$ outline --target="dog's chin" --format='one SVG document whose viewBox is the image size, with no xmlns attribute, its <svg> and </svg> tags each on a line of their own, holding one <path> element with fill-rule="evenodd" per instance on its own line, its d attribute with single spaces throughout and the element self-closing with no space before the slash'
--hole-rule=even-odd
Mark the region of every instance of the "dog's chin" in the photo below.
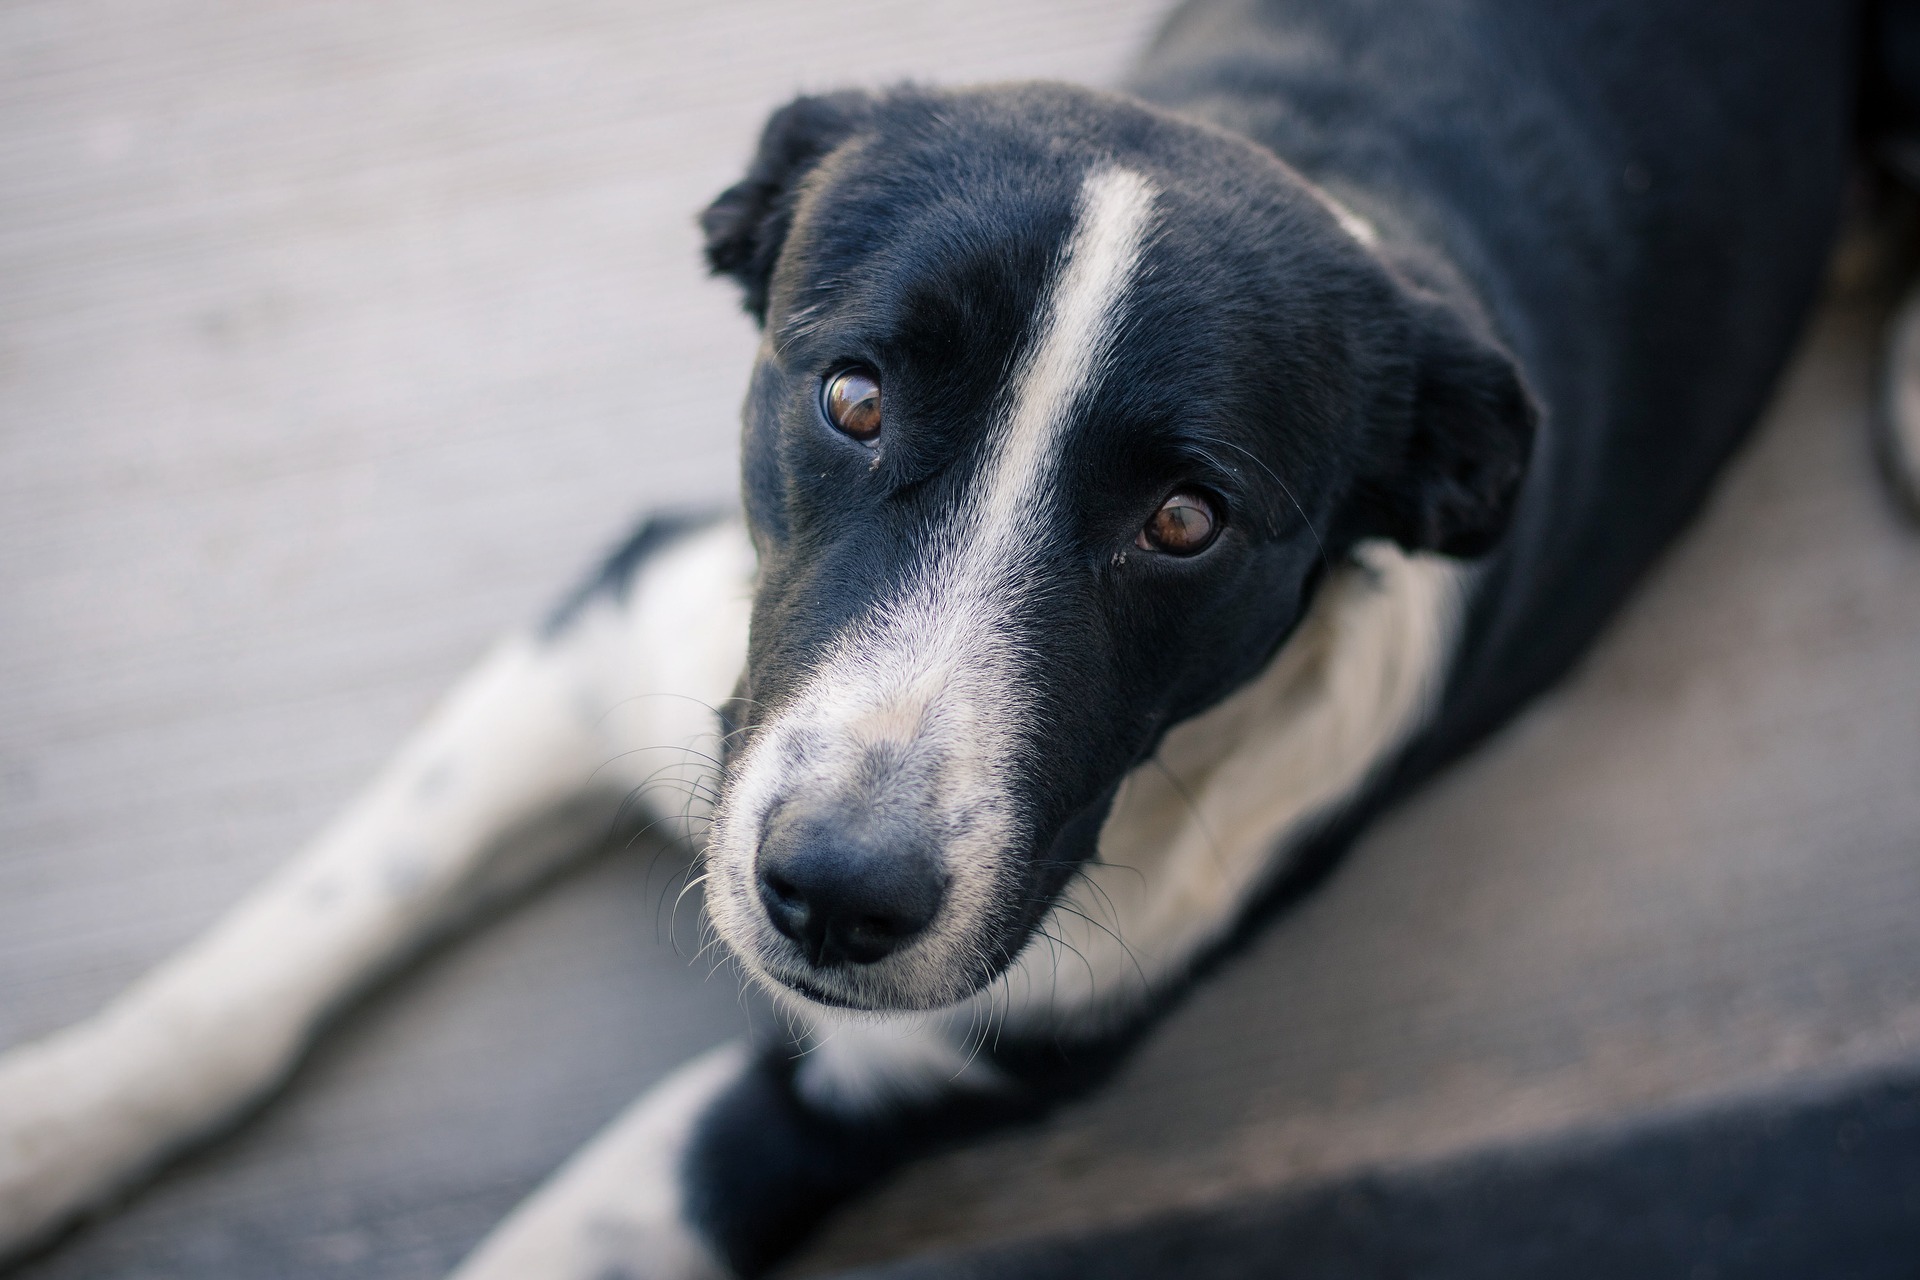
<svg viewBox="0 0 1920 1280">
<path fill-rule="evenodd" d="M 789 974 L 770 975 L 772 981 L 786 992 L 799 997 L 806 1002 L 834 1009 L 873 1013 L 918 1011 L 930 1007 L 900 1000 L 877 999 L 872 992 L 852 993 L 834 988 L 812 978 Z"/>
<path fill-rule="evenodd" d="M 815 968 L 792 956 L 755 954 L 745 966 L 779 994 L 798 998 L 803 1002 L 837 1010 L 880 1014 L 932 1012 L 961 1004 L 991 984 L 999 972 L 951 971 L 918 966 L 911 975 L 894 976 L 885 972 L 887 966 Z"/>
<path fill-rule="evenodd" d="M 805 1002 L 837 1010 L 876 1013 L 930 1012 L 961 1003 L 986 985 L 985 981 L 975 983 L 960 979 L 927 987 L 897 985 L 835 970 L 803 972 L 780 966 L 758 966 L 767 981 L 783 993 L 798 997 Z"/>
</svg>

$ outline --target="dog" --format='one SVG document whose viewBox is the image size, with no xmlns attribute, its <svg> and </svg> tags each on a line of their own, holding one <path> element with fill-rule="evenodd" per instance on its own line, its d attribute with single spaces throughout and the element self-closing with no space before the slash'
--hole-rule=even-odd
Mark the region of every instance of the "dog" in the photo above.
<svg viewBox="0 0 1920 1280">
<path fill-rule="evenodd" d="M 0 1250 L 26 1248 L 259 1098 L 285 1075 L 328 1010 L 427 940 L 614 827 L 654 821 L 698 841 L 713 937 L 792 1014 L 794 1043 L 713 1050 L 650 1091 L 499 1227 L 457 1272 L 463 1279 L 756 1276 L 777 1264 L 832 1207 L 920 1152 L 1032 1116 L 1098 1081 L 1147 1025 L 1255 922 L 1311 887 L 1372 817 L 1482 739 L 1566 670 L 1690 514 L 1763 405 L 1818 290 L 1862 137 L 1897 84 L 1877 50 L 1892 7 L 1760 0 L 1731 23 L 1699 6 L 1608 0 L 1544 7 L 1511 0 L 1190 0 L 1171 17 L 1121 94 L 1039 83 L 957 91 L 910 87 L 799 98 L 769 120 L 747 174 L 701 216 L 710 266 L 737 283 L 763 333 L 744 410 L 742 512 L 651 519 L 541 625 L 501 643 L 310 850 L 93 1019 L 0 1058 Z"/>
</svg>

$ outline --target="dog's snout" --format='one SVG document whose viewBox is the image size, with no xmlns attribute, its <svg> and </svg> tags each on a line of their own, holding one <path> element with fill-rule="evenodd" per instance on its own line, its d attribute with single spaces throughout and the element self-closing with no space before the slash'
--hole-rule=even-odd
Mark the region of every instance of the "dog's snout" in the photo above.
<svg viewBox="0 0 1920 1280">
<path fill-rule="evenodd" d="M 843 963 L 872 964 L 889 955 L 926 929 L 938 912 L 944 888 L 935 861 L 918 841 L 867 824 L 785 811 L 770 824 L 758 856 L 758 890 L 763 906 L 776 929 L 799 946 L 810 964 L 821 969 Z"/>
</svg>

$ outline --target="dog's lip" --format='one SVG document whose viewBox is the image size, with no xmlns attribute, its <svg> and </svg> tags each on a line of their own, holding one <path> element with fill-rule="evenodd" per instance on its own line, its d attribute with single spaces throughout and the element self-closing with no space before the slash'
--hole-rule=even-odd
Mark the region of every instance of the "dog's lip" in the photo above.
<svg viewBox="0 0 1920 1280">
<path fill-rule="evenodd" d="M 894 999 L 864 999 L 831 989 L 796 973 L 784 965 L 777 967 L 763 964 L 760 969 L 764 977 L 806 999 L 827 1007 L 857 1012 L 875 1013 L 921 1011 L 936 1006 L 916 1002 L 905 992 L 893 992 Z"/>
<path fill-rule="evenodd" d="M 828 1007 L 859 1011 L 869 1010 L 872 1006 L 857 1003 L 848 998 L 828 991 L 804 979 L 784 973 L 770 974 L 776 981 L 808 999 Z"/>
</svg>

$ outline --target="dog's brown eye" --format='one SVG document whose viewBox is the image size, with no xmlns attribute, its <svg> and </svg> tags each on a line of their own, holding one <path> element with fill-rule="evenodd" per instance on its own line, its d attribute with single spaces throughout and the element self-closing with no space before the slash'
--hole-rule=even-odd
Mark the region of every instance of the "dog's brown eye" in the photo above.
<svg viewBox="0 0 1920 1280">
<path fill-rule="evenodd" d="M 1213 503 L 1199 493 L 1183 491 L 1168 497 L 1136 537 L 1136 546 L 1178 556 L 1191 556 L 1205 550 L 1215 538 L 1219 525 Z"/>
<path fill-rule="evenodd" d="M 827 382 L 823 395 L 823 409 L 832 426 L 861 443 L 870 443 L 879 437 L 881 426 L 881 392 L 877 380 L 865 369 L 853 368 L 842 371 Z"/>
</svg>

